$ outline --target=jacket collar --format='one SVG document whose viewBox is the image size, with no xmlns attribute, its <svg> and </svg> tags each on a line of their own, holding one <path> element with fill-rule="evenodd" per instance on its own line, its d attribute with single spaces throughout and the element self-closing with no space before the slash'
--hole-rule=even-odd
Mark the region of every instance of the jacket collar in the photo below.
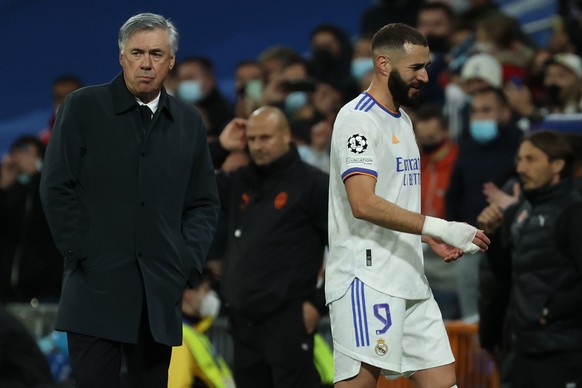
<svg viewBox="0 0 582 388">
<path fill-rule="evenodd" d="M 119 115 L 132 109 L 138 105 L 134 95 L 127 89 L 123 75 L 123 71 L 115 77 L 111 83 L 115 113 Z M 165 113 L 171 121 L 175 121 L 171 111 L 171 102 L 166 90 L 162 87 L 158 109 Z"/>
<path fill-rule="evenodd" d="M 564 198 L 570 193 L 575 191 L 573 180 L 570 178 L 562 178 L 559 182 L 553 185 L 546 186 L 533 190 L 528 191 L 524 191 L 524 195 L 527 200 L 533 203 L 540 203 L 549 201 L 555 198 Z"/>
<path fill-rule="evenodd" d="M 285 173 L 293 168 L 301 160 L 299 154 L 295 145 L 291 142 L 289 151 L 281 156 L 280 158 L 274 161 L 270 164 L 265 166 L 259 166 L 252 162 L 251 161 L 250 165 L 251 170 L 261 177 L 266 178 L 278 174 Z"/>
</svg>

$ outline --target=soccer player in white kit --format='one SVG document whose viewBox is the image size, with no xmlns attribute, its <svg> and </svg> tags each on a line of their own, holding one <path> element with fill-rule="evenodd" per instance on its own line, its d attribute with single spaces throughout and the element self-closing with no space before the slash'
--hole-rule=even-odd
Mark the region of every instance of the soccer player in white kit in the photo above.
<svg viewBox="0 0 582 388">
<path fill-rule="evenodd" d="M 456 385 L 452 354 L 442 318 L 424 274 L 421 239 L 447 261 L 455 260 L 463 254 L 486 250 L 490 241 L 483 232 L 467 224 L 446 221 L 420 214 L 420 158 L 410 118 L 399 106 L 412 106 L 418 103 L 420 86 L 428 81 L 427 67 L 431 61 L 427 41 L 418 31 L 404 24 L 396 23 L 381 28 L 372 39 L 374 74 L 370 88 L 343 107 L 336 118 L 332 137 L 329 208 L 329 234 L 330 254 L 326 270 L 326 298 L 329 305 L 334 345 L 335 387 L 376 387 L 380 372 L 387 377 L 408 376 L 417 387 L 448 388 Z"/>
</svg>

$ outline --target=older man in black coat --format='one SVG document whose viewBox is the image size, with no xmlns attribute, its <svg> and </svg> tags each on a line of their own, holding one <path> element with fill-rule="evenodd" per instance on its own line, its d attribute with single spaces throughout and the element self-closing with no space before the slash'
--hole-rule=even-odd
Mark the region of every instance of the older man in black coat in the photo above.
<svg viewBox="0 0 582 388">
<path fill-rule="evenodd" d="M 166 387 L 171 346 L 181 344 L 181 296 L 188 282 L 193 287 L 200 276 L 216 225 L 219 206 L 214 172 L 209 156 L 203 123 L 197 111 L 168 95 L 162 85 L 165 78 L 175 62 L 179 34 L 170 21 L 156 14 L 139 14 L 130 18 L 121 28 L 119 34 L 120 63 L 124 71 L 109 84 L 80 89 L 69 96 L 60 110 L 46 156 L 41 185 L 41 197 L 55 242 L 65 259 L 65 271 L 56 329 L 67 331 L 73 371 L 80 387 L 118 387 L 121 359 L 125 356 L 132 385 L 148 387 Z"/>
</svg>

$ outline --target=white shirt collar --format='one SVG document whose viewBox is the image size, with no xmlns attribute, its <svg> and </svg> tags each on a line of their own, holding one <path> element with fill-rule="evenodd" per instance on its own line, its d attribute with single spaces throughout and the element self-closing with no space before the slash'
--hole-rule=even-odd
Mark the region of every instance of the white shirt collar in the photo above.
<svg viewBox="0 0 582 388">
<path fill-rule="evenodd" d="M 154 114 L 157 110 L 158 108 L 161 95 L 161 92 L 160 92 L 155 99 L 146 104 L 143 103 L 140 99 L 136 97 L 136 101 L 137 101 L 139 105 L 147 105 Z"/>
</svg>

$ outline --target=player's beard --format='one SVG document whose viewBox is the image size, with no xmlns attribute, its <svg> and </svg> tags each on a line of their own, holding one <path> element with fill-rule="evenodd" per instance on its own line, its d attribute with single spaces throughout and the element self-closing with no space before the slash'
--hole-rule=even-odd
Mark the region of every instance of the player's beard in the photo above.
<svg viewBox="0 0 582 388">
<path fill-rule="evenodd" d="M 420 92 L 415 93 L 413 96 L 409 96 L 409 92 L 412 87 L 420 88 L 420 83 L 416 81 L 416 84 L 410 83 L 405 82 L 402 78 L 399 72 L 394 68 L 390 73 L 388 80 L 388 88 L 393 98 L 395 105 L 398 107 L 402 105 L 406 106 L 415 107 L 420 104 Z"/>
</svg>

